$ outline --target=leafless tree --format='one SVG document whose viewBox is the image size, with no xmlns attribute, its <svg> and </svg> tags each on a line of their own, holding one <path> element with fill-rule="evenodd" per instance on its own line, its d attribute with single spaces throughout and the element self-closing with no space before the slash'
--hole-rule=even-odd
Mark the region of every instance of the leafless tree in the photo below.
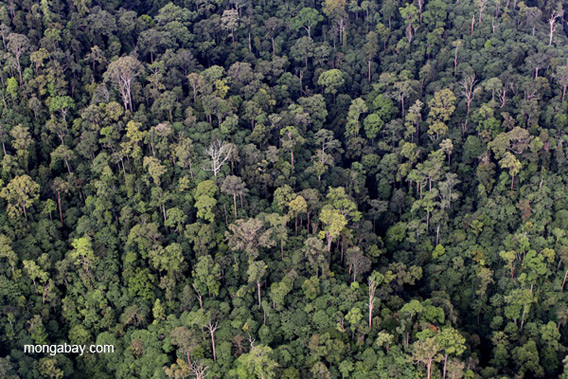
<svg viewBox="0 0 568 379">
<path fill-rule="evenodd" d="M 462 127 L 462 132 L 465 133 L 465 129 L 467 128 L 467 124 L 469 119 L 471 104 L 475 96 L 479 90 L 479 87 L 476 87 L 477 80 L 474 74 L 467 74 L 460 83 L 462 87 L 462 95 L 465 97 L 467 106 L 467 113 L 465 122 Z"/>
<path fill-rule="evenodd" d="M 558 18 L 562 18 L 564 13 L 563 9 L 558 9 L 554 11 L 553 11 L 549 18 L 548 22 L 549 24 L 549 46 L 552 45 L 553 37 L 553 35 L 558 26 L 557 24 L 556 26 L 556 22 Z"/>
<path fill-rule="evenodd" d="M 223 166 L 229 158 L 232 152 L 234 145 L 219 140 L 215 140 L 217 141 L 212 142 L 209 148 L 206 149 L 206 154 L 210 157 L 210 161 L 208 165 L 201 168 L 207 171 L 212 171 L 216 179 L 219 172 Z"/>
<path fill-rule="evenodd" d="M 187 354 L 187 359 L 190 372 L 191 371 L 192 375 L 196 377 L 198 379 L 203 379 L 207 377 L 208 373 L 207 374 L 208 367 L 203 365 L 203 363 L 195 361 L 192 361 L 189 356 L 189 354 Z"/>
<path fill-rule="evenodd" d="M 208 331 L 210 335 L 213 355 L 214 360 L 216 363 L 216 352 L 214 335 L 215 331 L 218 329 L 218 324 L 219 323 L 215 322 L 214 323 L 210 320 L 209 322 L 205 327 Z"/>
<path fill-rule="evenodd" d="M 256 339 L 251 336 L 249 332 L 248 336 L 248 340 L 250 344 L 251 350 L 255 348 L 254 343 Z"/>
<path fill-rule="evenodd" d="M 368 321 L 369 327 L 371 330 L 372 326 L 372 313 L 374 308 L 375 294 L 377 288 L 378 282 L 372 278 L 370 277 L 368 280 L 369 302 L 368 307 L 369 312 L 368 317 Z"/>
<path fill-rule="evenodd" d="M 501 89 L 497 89 L 496 92 L 498 99 L 499 97 L 500 103 L 500 108 L 502 108 L 506 105 L 507 97 L 506 97 L 508 90 L 508 88 L 505 84 Z"/>
</svg>

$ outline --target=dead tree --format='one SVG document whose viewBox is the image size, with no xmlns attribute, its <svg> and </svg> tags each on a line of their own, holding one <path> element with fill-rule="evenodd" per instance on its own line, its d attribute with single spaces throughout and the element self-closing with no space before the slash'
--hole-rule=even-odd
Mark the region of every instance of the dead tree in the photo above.
<svg viewBox="0 0 568 379">
<path fill-rule="evenodd" d="M 564 13 L 563 9 L 559 9 L 561 10 L 554 10 L 548 20 L 549 26 L 549 46 L 551 46 L 552 45 L 553 37 L 555 31 L 558 26 L 557 24 L 556 26 L 556 22 L 558 18 L 562 18 Z"/>
<path fill-rule="evenodd" d="M 470 74 L 465 76 L 463 80 L 459 82 L 462 86 L 462 95 L 465 97 L 467 106 L 467 113 L 465 122 L 462 126 L 462 133 L 465 133 L 470 114 L 471 104 L 479 88 L 476 87 L 477 80 L 474 74 Z"/>
<path fill-rule="evenodd" d="M 214 362 L 216 362 L 216 351 L 214 335 L 215 332 L 218 328 L 218 324 L 217 322 L 213 323 L 214 322 L 210 321 L 209 322 L 205 327 L 208 331 L 210 335 L 212 348 L 213 358 L 214 358 Z"/>
<path fill-rule="evenodd" d="M 207 171 L 212 171 L 216 179 L 219 172 L 231 155 L 233 149 L 233 145 L 222 141 L 216 140 L 205 150 L 206 154 L 210 157 L 209 165 L 203 166 L 202 168 Z"/>
</svg>

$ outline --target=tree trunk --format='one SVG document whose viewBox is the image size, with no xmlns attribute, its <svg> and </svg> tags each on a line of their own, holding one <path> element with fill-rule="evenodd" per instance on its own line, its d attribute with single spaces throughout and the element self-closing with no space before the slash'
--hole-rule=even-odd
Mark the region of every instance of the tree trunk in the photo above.
<svg viewBox="0 0 568 379">
<path fill-rule="evenodd" d="M 294 168 L 294 152 L 292 148 L 291 153 L 291 166 L 293 170 Z"/>
<path fill-rule="evenodd" d="M 214 362 L 216 362 L 216 350 L 214 336 L 214 330 L 211 330 L 210 332 L 212 348 L 213 358 L 214 356 Z"/>
<path fill-rule="evenodd" d="M 133 112 L 132 96 L 131 95 L 130 86 L 128 89 L 128 99 L 131 112 Z"/>
<path fill-rule="evenodd" d="M 23 85 L 22 71 L 21 68 L 19 57 L 17 57 L 16 60 L 17 64 L 16 64 L 19 76 L 20 87 L 24 86 Z"/>
<path fill-rule="evenodd" d="M 64 158 L 64 161 L 68 170 L 69 175 L 70 174 L 72 173 L 70 167 L 69 162 L 68 164 L 68 159 L 66 158 Z"/>
<path fill-rule="evenodd" d="M 197 294 L 197 297 L 200 305 L 200 309 L 204 308 L 203 307 L 202 297 L 200 293 L 195 286 L 196 285 L 192 285 Z"/>
<path fill-rule="evenodd" d="M 257 281 L 257 286 L 258 302 L 258 306 L 261 307 L 261 287 L 260 282 Z"/>
<path fill-rule="evenodd" d="M 59 213 L 61 224 L 62 227 L 64 227 L 64 223 L 63 220 L 61 204 L 60 195 L 60 191 L 57 191 L 57 198 Z"/>
<path fill-rule="evenodd" d="M 236 196 L 236 192 L 233 193 L 234 213 L 235 219 L 237 219 L 237 207 Z"/>
</svg>

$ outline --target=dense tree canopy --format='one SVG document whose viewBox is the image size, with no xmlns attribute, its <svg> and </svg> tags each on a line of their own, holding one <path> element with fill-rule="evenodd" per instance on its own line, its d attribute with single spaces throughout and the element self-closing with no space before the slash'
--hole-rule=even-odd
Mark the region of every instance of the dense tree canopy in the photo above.
<svg viewBox="0 0 568 379">
<path fill-rule="evenodd" d="M 433 0 L 335 0 L 313 1 L 186 0 L 164 1 L 0 1 L 0 378 L 475 378 L 568 377 L 568 159 L 568 40 L 563 1 Z M 24 344 L 114 344 L 114 354 L 23 354 Z"/>
</svg>

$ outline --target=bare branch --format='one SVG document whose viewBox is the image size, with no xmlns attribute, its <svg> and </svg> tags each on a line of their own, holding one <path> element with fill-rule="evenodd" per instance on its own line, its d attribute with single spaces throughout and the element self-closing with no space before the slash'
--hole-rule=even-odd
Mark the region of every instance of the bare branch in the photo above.
<svg viewBox="0 0 568 379">
<path fill-rule="evenodd" d="M 215 177 L 216 177 L 223 166 L 232 154 L 233 149 L 233 145 L 222 141 L 216 140 L 204 151 L 210 158 L 209 166 L 203 166 L 202 168 L 207 171 L 212 171 Z"/>
<path fill-rule="evenodd" d="M 207 377 L 208 373 L 207 374 L 208 366 L 204 366 L 203 363 L 195 361 L 192 362 L 188 354 L 187 358 L 189 369 L 193 375 L 194 376 L 198 379 L 203 379 Z"/>
</svg>

